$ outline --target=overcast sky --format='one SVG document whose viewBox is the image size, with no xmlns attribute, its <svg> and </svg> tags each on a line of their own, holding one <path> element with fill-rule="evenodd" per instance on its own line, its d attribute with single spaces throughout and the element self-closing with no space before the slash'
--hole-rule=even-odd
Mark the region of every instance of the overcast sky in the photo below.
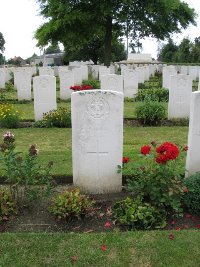
<svg viewBox="0 0 200 267">
<path fill-rule="evenodd" d="M 36 40 L 33 39 L 34 32 L 43 22 L 43 18 L 37 14 L 39 14 L 39 9 L 38 5 L 35 0 L 0 0 L 0 31 L 3 35 L 6 42 L 4 55 L 6 56 L 6 59 L 12 58 L 15 56 L 20 56 L 24 58 L 30 57 L 34 52 L 39 55 L 40 53 L 39 49 L 36 46 Z M 200 36 L 200 16 L 197 19 L 197 27 L 191 26 L 181 34 L 174 36 L 176 42 L 179 43 L 182 38 L 187 36 L 192 40 L 196 37 Z M 157 41 L 149 38 L 143 44 L 143 49 L 142 53 L 151 53 L 153 57 L 156 57 L 157 51 Z M 199 15 L 200 15 L 200 5 L 198 0 L 185 0 L 190 6 L 194 8 Z"/>
</svg>

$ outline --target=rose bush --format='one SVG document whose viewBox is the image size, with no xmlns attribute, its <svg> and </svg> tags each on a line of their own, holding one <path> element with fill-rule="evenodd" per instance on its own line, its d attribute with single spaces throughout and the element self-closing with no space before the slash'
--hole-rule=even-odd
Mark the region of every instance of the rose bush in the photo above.
<svg viewBox="0 0 200 267">
<path fill-rule="evenodd" d="M 137 159 L 130 160 L 128 164 L 124 167 L 127 168 L 126 173 L 128 173 L 130 177 L 127 182 L 127 189 L 144 200 L 161 209 L 165 209 L 169 212 L 182 212 L 182 197 L 185 192 L 185 187 L 183 183 L 184 172 L 185 172 L 183 165 L 181 163 L 186 150 L 185 148 L 180 148 L 176 145 L 172 143 L 168 142 L 158 145 L 154 142 L 149 145 L 145 145 L 141 147 L 140 152 L 139 160 Z"/>
</svg>

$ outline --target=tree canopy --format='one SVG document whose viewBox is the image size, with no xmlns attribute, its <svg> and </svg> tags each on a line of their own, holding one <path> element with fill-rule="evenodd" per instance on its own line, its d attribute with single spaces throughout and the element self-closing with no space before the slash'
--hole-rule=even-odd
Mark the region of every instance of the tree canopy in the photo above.
<svg viewBox="0 0 200 267">
<path fill-rule="evenodd" d="M 5 49 L 5 41 L 2 33 L 0 31 L 0 65 L 4 64 L 5 58 L 3 57 L 3 53 Z"/>
<path fill-rule="evenodd" d="M 0 51 L 3 55 L 3 53 L 5 49 L 5 41 L 2 33 L 0 31 Z"/>
<path fill-rule="evenodd" d="M 53 44 L 48 47 L 46 49 L 45 53 L 48 54 L 60 53 L 61 51 L 58 45 L 57 44 Z"/>
<path fill-rule="evenodd" d="M 169 62 L 174 63 L 199 63 L 200 61 L 200 37 L 196 37 L 193 42 L 188 38 L 183 38 L 179 45 L 176 44 L 170 39 L 167 44 L 163 45 L 160 51 L 159 58 L 161 61 L 169 63 Z"/>
<path fill-rule="evenodd" d="M 35 36 L 38 41 L 38 46 L 43 46 L 49 43 L 61 42 L 70 52 L 78 50 L 82 48 L 90 42 L 96 35 L 103 39 L 104 59 L 104 64 L 109 66 L 111 58 L 112 41 L 124 35 L 129 36 L 130 40 L 137 40 L 149 36 L 163 40 L 169 37 L 171 33 L 180 32 L 182 28 L 186 28 L 190 23 L 195 24 L 195 19 L 196 15 L 194 9 L 190 8 L 187 4 L 178 0 L 92 0 L 36 0 L 40 5 L 40 14 L 48 20 L 37 29 Z"/>
</svg>

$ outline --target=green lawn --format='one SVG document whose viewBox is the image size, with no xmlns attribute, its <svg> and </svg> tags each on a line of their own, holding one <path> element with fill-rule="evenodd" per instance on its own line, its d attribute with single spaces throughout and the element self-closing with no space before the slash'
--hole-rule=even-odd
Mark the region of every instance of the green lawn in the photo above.
<svg viewBox="0 0 200 267">
<path fill-rule="evenodd" d="M 7 233 L 1 234 L 0 239 L 0 266 L 4 267 L 39 267 L 43 266 L 54 267 L 78 266 L 99 267 L 185 267 L 196 267 L 200 266 L 200 230 L 184 230 L 178 232 L 174 230 L 174 240 L 170 240 L 168 236 L 172 232 L 166 231 L 147 231 L 125 232 L 88 234 L 60 233 Z M 71 264 L 71 256 L 77 256 L 77 261 Z M 106 246 L 106 251 L 101 250 L 102 245 Z"/>
<path fill-rule="evenodd" d="M 72 171 L 71 138 L 71 129 L 67 128 L 24 128 L 22 129 L 12 129 L 11 131 L 15 134 L 17 150 L 24 152 L 28 149 L 31 144 L 37 144 L 39 149 L 39 156 L 41 163 L 47 163 L 52 160 L 54 163 L 53 170 L 53 174 L 60 175 L 72 175 Z M 170 141 L 185 146 L 187 142 L 188 127 L 124 127 L 124 155 L 134 158 L 139 152 L 142 145 L 147 144 L 154 140 L 159 143 L 166 141 Z M 2 136 L 6 129 L 0 129 L 0 136 Z"/>
</svg>

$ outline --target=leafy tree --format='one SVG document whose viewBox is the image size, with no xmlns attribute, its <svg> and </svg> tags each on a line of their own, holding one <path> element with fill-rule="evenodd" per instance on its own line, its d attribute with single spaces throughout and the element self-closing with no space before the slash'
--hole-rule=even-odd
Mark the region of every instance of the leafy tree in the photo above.
<svg viewBox="0 0 200 267">
<path fill-rule="evenodd" d="M 184 38 L 181 42 L 178 48 L 177 58 L 177 62 L 182 63 L 189 63 L 191 60 L 191 42 L 188 38 Z"/>
<path fill-rule="evenodd" d="M 158 57 L 158 59 L 164 62 L 175 62 L 176 60 L 178 50 L 178 46 L 175 44 L 174 43 L 172 39 L 169 39 L 167 44 L 163 45 L 163 46 L 160 51 L 160 53 Z"/>
<path fill-rule="evenodd" d="M 195 63 L 199 63 L 200 61 L 200 37 L 196 37 L 194 40 L 194 42 L 191 46 L 191 54 L 190 52 L 191 56 L 191 62 Z"/>
<path fill-rule="evenodd" d="M 0 65 L 3 65 L 5 63 L 5 59 L 3 55 L 3 54 L 0 53 Z"/>
<path fill-rule="evenodd" d="M 2 33 L 0 31 L 0 65 L 4 64 L 5 60 L 4 55 L 3 57 L 3 53 L 5 49 L 5 41 Z"/>
<path fill-rule="evenodd" d="M 103 39 L 98 36 L 94 36 L 92 40 L 77 51 L 70 51 L 69 49 L 65 48 L 65 52 L 64 61 L 66 63 L 70 61 L 77 60 L 84 60 L 86 61 L 91 59 L 96 65 L 98 61 L 99 62 L 102 63 L 104 58 Z M 120 61 L 125 59 L 126 57 L 125 48 L 121 40 L 116 39 L 112 41 L 111 58 L 112 61 Z"/>
<path fill-rule="evenodd" d="M 27 64 L 30 64 L 32 60 L 33 61 L 37 56 L 38 55 L 34 53 L 33 55 L 25 60 Z"/>
<path fill-rule="evenodd" d="M 45 53 L 48 54 L 60 53 L 61 51 L 58 45 L 57 44 L 53 44 L 51 45 L 46 49 Z"/>
<path fill-rule="evenodd" d="M 172 33 L 176 32 L 180 32 L 182 28 L 186 28 L 190 23 L 195 24 L 195 19 L 196 15 L 193 9 L 189 7 L 186 3 L 179 0 L 120 0 L 78 0 L 74 1 L 70 0 L 37 0 L 40 5 L 41 14 L 49 20 L 37 29 L 35 36 L 38 41 L 38 45 L 45 45 L 49 42 L 54 43 L 59 41 L 71 51 L 77 51 L 92 40 L 94 36 L 104 33 L 104 64 L 109 66 L 111 59 L 111 54 L 113 35 L 119 37 L 125 35 L 132 39 L 139 39 L 148 36 L 155 37 L 163 40 Z"/>
<path fill-rule="evenodd" d="M 5 49 L 5 41 L 2 33 L 0 31 L 0 51 L 3 55 L 3 53 Z"/>
</svg>

